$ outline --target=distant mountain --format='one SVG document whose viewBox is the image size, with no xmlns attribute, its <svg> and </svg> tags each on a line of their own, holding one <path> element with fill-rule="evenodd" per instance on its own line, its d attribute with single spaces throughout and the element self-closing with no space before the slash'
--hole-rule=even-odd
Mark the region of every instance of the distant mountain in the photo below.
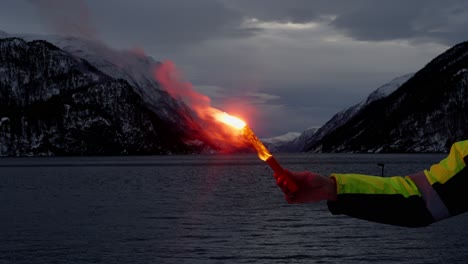
<svg viewBox="0 0 468 264">
<path fill-rule="evenodd" d="M 302 150 L 311 150 L 311 146 L 317 146 L 317 149 L 314 149 L 314 151 L 320 152 L 321 145 L 316 143 L 321 141 L 324 137 L 333 131 L 347 122 L 357 114 L 363 109 L 365 109 L 368 105 L 377 100 L 384 98 L 393 92 L 414 75 L 415 74 L 408 74 L 398 77 L 383 85 L 374 91 L 363 101 L 355 105 L 336 114 L 323 126 L 317 131 L 309 137 L 307 138 Z"/>
<path fill-rule="evenodd" d="M 294 132 L 288 132 L 286 134 L 270 138 L 265 139 L 261 139 L 262 143 L 272 152 L 283 152 L 286 147 L 293 141 L 298 138 L 301 134 L 302 133 Z"/>
<path fill-rule="evenodd" d="M 304 151 L 327 152 L 446 152 L 453 142 L 468 138 L 468 42 L 464 42 L 453 47 L 437 57 L 405 82 L 400 85 L 398 89 L 387 96 L 381 96 L 368 102 L 355 106 L 336 115 L 321 129 L 307 141 Z"/>
<path fill-rule="evenodd" d="M 200 146 L 192 146 L 186 143 L 187 132 L 183 124 L 178 124 L 186 116 L 179 113 L 185 109 L 162 91 L 154 92 L 160 95 L 158 108 L 151 107 L 144 90 L 137 82 L 130 82 L 125 79 L 117 78 L 105 73 L 85 60 L 42 40 L 28 41 L 18 38 L 0 38 L 0 155 L 97 155 L 190 153 L 199 150 Z"/>
<path fill-rule="evenodd" d="M 306 140 L 312 137 L 312 136 L 319 128 L 309 128 L 301 133 L 291 132 L 281 136 L 266 139 L 262 139 L 262 141 L 267 147 L 271 152 L 298 152 L 302 151 L 306 143 Z"/>
</svg>

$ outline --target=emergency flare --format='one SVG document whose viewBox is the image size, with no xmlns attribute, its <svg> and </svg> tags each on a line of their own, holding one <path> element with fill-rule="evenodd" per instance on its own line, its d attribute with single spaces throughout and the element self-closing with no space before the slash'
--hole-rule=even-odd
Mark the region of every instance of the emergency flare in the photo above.
<svg viewBox="0 0 468 264">
<path fill-rule="evenodd" d="M 224 112 L 216 117 L 219 121 L 229 125 L 239 130 L 244 138 L 248 140 L 257 152 L 259 158 L 264 161 L 272 168 L 274 172 L 279 173 L 284 175 L 284 180 L 287 184 L 288 189 L 292 192 L 296 192 L 298 188 L 296 184 L 285 175 L 284 170 L 278 162 L 272 155 L 264 145 L 247 125 L 245 122 L 238 118 L 231 116 Z"/>
</svg>

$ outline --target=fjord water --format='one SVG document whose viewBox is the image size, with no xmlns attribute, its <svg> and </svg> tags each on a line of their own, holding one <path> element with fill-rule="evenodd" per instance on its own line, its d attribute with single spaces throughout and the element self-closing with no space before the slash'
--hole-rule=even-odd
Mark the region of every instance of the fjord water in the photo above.
<svg viewBox="0 0 468 264">
<path fill-rule="evenodd" d="M 0 263 L 400 263 L 465 263 L 468 258 L 468 214 L 451 218 L 428 227 L 411 229 L 372 223 L 343 216 L 332 216 L 324 203 L 304 205 L 288 205 L 277 188 L 269 168 L 254 155 L 201 156 L 100 157 L 34 158 L 0 158 Z M 411 155 L 394 154 L 368 155 L 346 154 L 295 154 L 277 156 L 278 160 L 289 170 L 312 170 L 323 174 L 348 172 L 380 175 L 382 169 L 376 164 L 385 162 L 385 175 L 406 175 L 426 168 L 446 156 L 441 154 Z"/>
</svg>

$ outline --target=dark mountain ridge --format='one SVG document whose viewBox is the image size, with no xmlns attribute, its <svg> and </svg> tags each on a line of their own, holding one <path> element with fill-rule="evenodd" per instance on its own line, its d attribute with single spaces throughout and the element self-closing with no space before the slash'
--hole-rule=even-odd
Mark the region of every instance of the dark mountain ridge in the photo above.
<svg viewBox="0 0 468 264">
<path fill-rule="evenodd" d="M 318 142 L 309 142 L 305 149 L 307 151 L 330 152 L 446 152 L 452 143 L 461 140 L 468 138 L 468 41 L 457 45 L 435 58 L 411 78 L 400 86 L 397 90 L 386 97 L 371 102 L 345 123 L 329 132 Z"/>
<path fill-rule="evenodd" d="M 84 60 L 74 56 L 45 41 L 40 40 L 27 42 L 18 38 L 7 38 L 0 41 L 0 155 L 100 155 L 189 153 L 199 150 L 184 143 L 185 134 L 183 127 L 174 126 L 169 119 L 151 110 L 134 88 L 125 80 L 111 78 Z M 178 109 L 174 109 L 173 119 Z"/>
</svg>

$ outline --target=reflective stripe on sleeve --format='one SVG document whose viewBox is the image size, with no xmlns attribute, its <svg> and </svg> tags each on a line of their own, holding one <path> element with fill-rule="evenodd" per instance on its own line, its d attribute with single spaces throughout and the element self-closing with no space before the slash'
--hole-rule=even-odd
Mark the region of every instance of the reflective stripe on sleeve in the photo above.
<svg viewBox="0 0 468 264">
<path fill-rule="evenodd" d="M 426 205 L 427 208 L 432 215 L 435 221 L 441 220 L 450 216 L 450 214 L 446 206 L 438 194 L 433 188 L 428 181 L 424 172 L 419 172 L 408 176 L 411 178 L 418 188 Z"/>
</svg>

